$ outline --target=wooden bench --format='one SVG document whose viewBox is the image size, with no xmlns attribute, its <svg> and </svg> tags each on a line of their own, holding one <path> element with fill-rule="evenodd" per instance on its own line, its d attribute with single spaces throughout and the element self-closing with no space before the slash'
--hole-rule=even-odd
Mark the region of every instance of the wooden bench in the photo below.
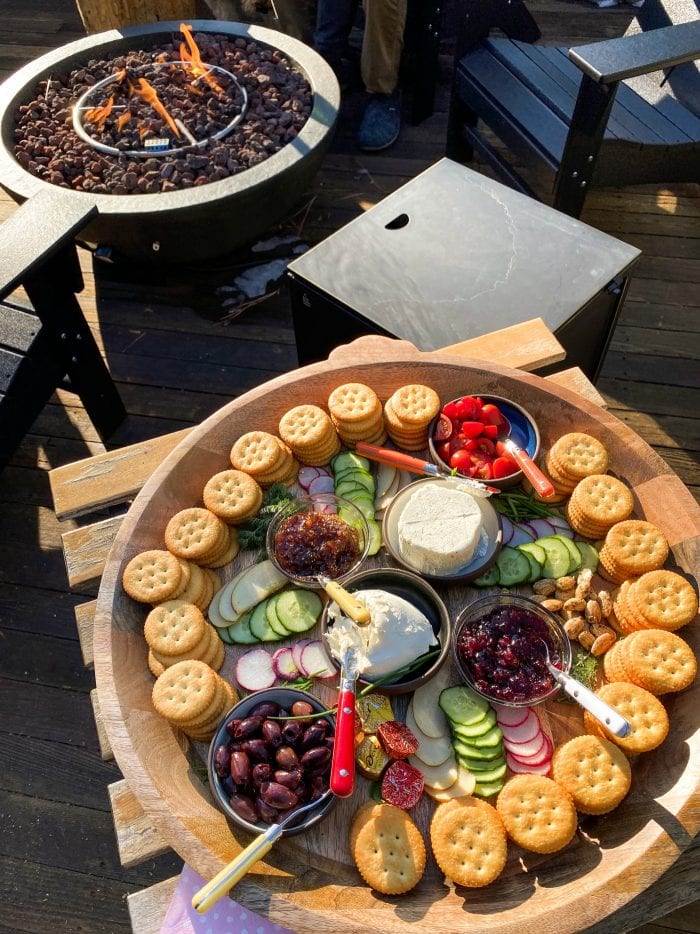
<svg viewBox="0 0 700 934">
<path fill-rule="evenodd" d="M 36 207 L 42 218 L 41 226 L 28 225 L 19 212 L 0 226 L 0 469 L 6 464 L 56 388 L 61 387 L 77 393 L 100 436 L 107 438 L 127 414 L 76 298 L 76 293 L 82 290 L 83 282 L 73 238 L 96 212 L 95 206 L 57 200 L 50 192 L 36 195 Z M 21 285 L 32 305 L 6 300 Z"/>
<path fill-rule="evenodd" d="M 50 472 L 50 482 L 56 512 L 60 519 L 75 519 L 105 507 L 128 503 L 138 492 L 152 471 L 188 433 L 187 429 L 57 468 Z M 125 780 L 109 785 L 109 797 L 112 808 L 120 860 L 126 868 L 168 851 L 168 844 L 153 826 Z M 63 533 L 63 548 L 69 582 L 72 588 L 80 589 L 99 580 L 109 549 L 123 518 L 119 516 Z M 178 876 L 128 896 L 127 903 L 133 929 L 137 934 L 156 934 L 177 885 Z M 531 343 L 538 349 L 523 354 L 522 347 L 511 351 L 514 360 L 524 369 L 531 370 L 562 355 L 561 347 L 551 333 L 545 340 L 539 323 L 531 325 L 538 338 Z M 96 600 L 76 606 L 76 622 L 85 666 L 92 667 L 94 662 L 92 638 Z M 604 400 L 580 370 L 574 368 L 545 377 L 552 383 L 577 392 L 596 404 L 604 405 Z M 673 893 L 676 889 L 667 882 L 663 891 L 651 899 L 644 894 L 642 907 L 634 915 L 636 921 L 657 916 L 677 906 Z M 101 755 L 104 760 L 113 758 L 109 740 L 101 720 L 97 689 L 91 693 Z M 489 338 L 483 337 L 448 350 L 488 360 Z M 497 332 L 492 336 L 491 349 L 501 364 L 509 346 L 514 346 L 507 333 Z M 687 852 L 678 862 L 692 866 Z M 621 927 L 609 927 L 606 931 L 620 931 Z"/>
</svg>

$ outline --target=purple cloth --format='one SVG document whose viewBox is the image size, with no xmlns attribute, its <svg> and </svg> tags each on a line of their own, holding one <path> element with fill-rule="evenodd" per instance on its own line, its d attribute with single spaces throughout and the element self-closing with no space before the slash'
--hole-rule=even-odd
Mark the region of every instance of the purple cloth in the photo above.
<svg viewBox="0 0 700 934">
<path fill-rule="evenodd" d="M 205 880 L 198 875 L 185 864 L 172 899 L 160 928 L 161 934 L 281 934 L 294 934 L 287 929 L 283 928 L 252 912 L 227 897 L 221 898 L 206 914 L 200 915 L 192 908 L 191 901 L 193 896 L 205 884 Z"/>
</svg>

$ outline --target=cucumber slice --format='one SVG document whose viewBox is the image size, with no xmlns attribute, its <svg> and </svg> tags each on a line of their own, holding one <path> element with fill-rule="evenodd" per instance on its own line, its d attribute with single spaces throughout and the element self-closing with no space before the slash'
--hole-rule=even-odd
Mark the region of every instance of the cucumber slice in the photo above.
<svg viewBox="0 0 700 934">
<path fill-rule="evenodd" d="M 478 778 L 478 784 L 481 785 L 489 784 L 497 782 L 504 778 L 506 771 L 506 765 L 505 762 L 503 764 L 492 769 L 492 770 L 479 773 Z"/>
<path fill-rule="evenodd" d="M 502 732 L 499 726 L 493 726 L 487 733 L 473 738 L 473 744 L 478 747 L 487 747 L 492 748 L 501 746 L 502 738 Z"/>
<path fill-rule="evenodd" d="M 249 624 L 251 633 L 259 640 L 263 642 L 279 641 L 283 637 L 273 629 L 268 622 L 266 612 L 269 599 L 267 600 L 261 601 L 253 610 L 250 617 Z"/>
<path fill-rule="evenodd" d="M 289 632 L 300 633 L 310 630 L 316 623 L 321 615 L 322 607 L 322 602 L 319 596 L 313 591 L 299 589 L 286 591 L 279 595 L 275 608 L 278 618 L 282 624 Z"/>
<path fill-rule="evenodd" d="M 530 573 L 526 582 L 529 583 L 533 583 L 540 579 L 542 572 L 542 565 L 535 559 L 531 553 L 520 548 L 520 546 L 515 546 L 524 554 L 530 565 Z"/>
<path fill-rule="evenodd" d="M 496 716 L 493 710 L 489 709 L 481 720 L 473 724 L 468 725 L 453 723 L 452 727 L 456 738 L 464 739 L 463 738 L 469 739 L 485 734 L 495 726 L 496 722 Z"/>
<path fill-rule="evenodd" d="M 277 633 L 280 638 L 284 638 L 289 635 L 289 631 L 284 627 L 276 613 L 276 604 L 278 599 L 281 594 L 276 594 L 268 599 L 266 607 L 266 615 L 267 621 L 271 628 Z"/>
<path fill-rule="evenodd" d="M 380 524 L 372 518 L 367 517 L 367 520 L 369 529 L 370 537 L 368 555 L 372 556 L 378 553 L 382 546 L 382 534 Z"/>
<path fill-rule="evenodd" d="M 375 481 L 371 474 L 367 472 L 356 469 L 355 470 L 346 472 L 340 476 L 335 477 L 336 488 L 351 484 L 357 487 L 361 487 L 374 496 L 375 488 Z"/>
<path fill-rule="evenodd" d="M 582 560 L 580 551 L 574 541 L 557 533 L 552 537 L 560 540 L 565 546 L 569 552 L 570 558 L 570 562 L 568 572 L 570 574 L 580 569 Z"/>
<path fill-rule="evenodd" d="M 251 644 L 257 644 L 259 640 L 256 636 L 252 634 L 249 623 L 250 622 L 251 612 L 246 612 L 237 621 L 228 627 L 227 631 L 234 643 L 250 645 Z"/>
<path fill-rule="evenodd" d="M 339 472 L 345 468 L 349 467 L 358 468 L 366 472 L 370 472 L 370 464 L 369 460 L 352 452 L 345 451 L 335 456 L 331 461 L 331 468 L 334 473 Z"/>
<path fill-rule="evenodd" d="M 546 562 L 547 558 L 546 552 L 540 545 L 535 542 L 531 542 L 517 546 L 518 549 L 531 556 L 537 561 L 540 566 L 540 577 L 541 575 L 541 570 Z"/>
<path fill-rule="evenodd" d="M 367 496 L 366 491 L 361 494 L 352 494 L 346 497 L 367 519 L 374 519 L 375 511 L 374 499 Z"/>
<path fill-rule="evenodd" d="M 499 574 L 499 584 L 502 586 L 510 586 L 523 583 L 527 581 L 530 575 L 530 564 L 524 553 L 508 546 L 504 546 L 498 555 L 496 560 L 496 564 Z"/>
<path fill-rule="evenodd" d="M 552 536 L 547 536 L 537 540 L 536 544 L 543 548 L 546 554 L 546 560 L 541 572 L 545 578 L 558 578 L 567 575 L 571 558 L 569 550 L 558 537 Z"/>
<path fill-rule="evenodd" d="M 481 587 L 495 586 L 499 584 L 499 572 L 498 568 L 495 564 L 482 575 L 471 582 L 474 586 Z"/>
<path fill-rule="evenodd" d="M 453 740 L 453 747 L 458 758 L 465 757 L 471 760 L 482 761 L 485 763 L 483 768 L 491 767 L 489 764 L 503 757 L 503 750 L 502 746 L 492 747 L 478 747 L 469 742 L 465 739 L 464 741 Z"/>
<path fill-rule="evenodd" d="M 475 724 L 483 720 L 491 708 L 488 702 L 464 685 L 460 685 L 444 689 L 440 694 L 438 703 L 440 707 L 452 723 L 467 726 Z"/>
<path fill-rule="evenodd" d="M 486 798 L 491 797 L 499 792 L 503 787 L 504 781 L 500 780 L 492 783 L 481 783 L 477 782 L 474 789 L 473 794 Z"/>
<path fill-rule="evenodd" d="M 477 780 L 481 780 L 482 775 L 485 771 L 499 768 L 506 765 L 505 759 L 501 756 L 490 760 L 474 758 L 470 756 L 461 755 L 458 752 L 457 756 L 459 764 L 476 775 Z"/>
<path fill-rule="evenodd" d="M 587 542 L 576 539 L 574 542 L 580 553 L 582 561 L 581 568 L 588 568 L 594 572 L 597 570 L 599 559 L 598 553 L 594 546 Z"/>
<path fill-rule="evenodd" d="M 230 645 L 234 644 L 234 640 L 229 634 L 228 627 L 221 627 L 217 629 L 217 634 L 224 643 Z"/>
</svg>

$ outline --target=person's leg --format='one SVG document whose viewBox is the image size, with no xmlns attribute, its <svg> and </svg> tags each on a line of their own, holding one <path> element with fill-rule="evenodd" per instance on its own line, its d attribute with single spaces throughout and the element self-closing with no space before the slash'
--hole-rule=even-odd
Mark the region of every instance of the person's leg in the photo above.
<svg viewBox="0 0 700 934">
<path fill-rule="evenodd" d="M 362 76 L 366 89 L 371 94 L 392 94 L 397 88 L 406 16 L 407 0 L 364 0 L 365 22 L 361 62 Z"/>
<path fill-rule="evenodd" d="M 377 151 L 388 147 L 398 138 L 401 122 L 401 105 L 398 81 L 406 14 L 407 0 L 364 0 L 365 21 L 361 65 L 363 81 L 370 96 L 365 111 L 357 136 L 357 142 L 360 148 L 369 151 Z"/>
<path fill-rule="evenodd" d="M 314 48 L 328 60 L 334 66 L 339 63 L 346 50 L 347 42 L 353 23 L 357 7 L 358 0 L 318 0 L 317 6 L 316 27 L 314 34 Z"/>
</svg>

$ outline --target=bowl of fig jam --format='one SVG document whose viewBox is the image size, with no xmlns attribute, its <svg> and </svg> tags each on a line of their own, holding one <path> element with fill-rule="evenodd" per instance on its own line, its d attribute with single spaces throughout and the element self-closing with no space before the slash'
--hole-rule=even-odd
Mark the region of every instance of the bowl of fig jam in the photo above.
<svg viewBox="0 0 700 934">
<path fill-rule="evenodd" d="M 251 833 L 258 833 L 287 816 L 294 809 L 318 799 L 319 807 L 310 809 L 301 819 L 284 830 L 285 836 L 301 832 L 324 818 L 336 800 L 332 795 L 320 800 L 328 789 L 335 728 L 335 720 L 331 715 L 319 716 L 326 708 L 314 695 L 292 688 L 271 688 L 250 694 L 231 709 L 221 722 L 211 742 L 208 757 L 209 784 L 219 807 L 229 819 Z"/>
<path fill-rule="evenodd" d="M 365 517 L 359 508 L 349 501 L 330 493 L 325 493 L 292 501 L 277 513 L 268 527 L 266 541 L 268 556 L 280 571 L 295 581 L 308 586 L 320 585 L 319 581 L 324 578 L 339 581 L 358 570 L 367 555 L 370 545 L 370 530 Z"/>
<path fill-rule="evenodd" d="M 539 604 L 528 598 L 504 593 L 488 595 L 467 606 L 458 616 L 453 632 L 452 649 L 456 665 L 465 682 L 480 695 L 497 704 L 519 707 L 537 704 L 551 697 L 560 689 L 547 667 L 544 642 L 547 646 L 552 665 L 566 672 L 570 669 L 572 656 L 570 640 L 556 618 Z"/>
</svg>

